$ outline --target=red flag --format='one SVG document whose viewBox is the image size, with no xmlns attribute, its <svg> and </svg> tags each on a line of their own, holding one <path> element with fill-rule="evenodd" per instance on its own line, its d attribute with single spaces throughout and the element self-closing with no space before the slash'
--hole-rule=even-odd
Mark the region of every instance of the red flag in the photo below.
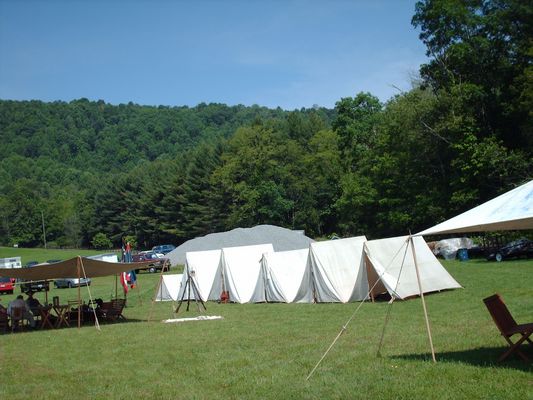
<svg viewBox="0 0 533 400">
<path fill-rule="evenodd" d="M 126 272 L 122 272 L 120 275 L 121 284 L 122 284 L 124 292 L 124 294 L 127 294 L 128 292 L 128 286 L 127 281 Z"/>
</svg>

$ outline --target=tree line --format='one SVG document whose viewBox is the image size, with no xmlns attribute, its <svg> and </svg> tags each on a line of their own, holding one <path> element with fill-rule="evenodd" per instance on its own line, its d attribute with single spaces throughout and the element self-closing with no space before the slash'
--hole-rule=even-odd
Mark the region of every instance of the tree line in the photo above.
<svg viewBox="0 0 533 400">
<path fill-rule="evenodd" d="M 420 78 L 410 91 L 398 94 L 383 104 L 369 92 L 338 100 L 334 109 L 318 108 L 287 111 L 256 106 L 229 106 L 222 104 L 201 104 L 195 107 L 153 107 L 130 104 L 114 105 L 82 99 L 70 102 L 0 101 L 0 244 L 32 246 L 43 245 L 42 220 L 48 242 L 58 246 L 90 246 L 97 234 L 104 235 L 116 246 L 124 235 L 132 235 L 142 248 L 166 241 L 177 244 L 203 234 L 265 223 L 303 230 L 311 236 L 366 234 L 369 238 L 396 235 L 423 229 L 532 178 L 533 137 L 531 120 L 532 100 L 532 8 L 528 3 L 513 0 L 483 1 L 430 0 L 418 2 L 412 22 L 427 48 L 429 62 L 420 68 Z"/>
</svg>

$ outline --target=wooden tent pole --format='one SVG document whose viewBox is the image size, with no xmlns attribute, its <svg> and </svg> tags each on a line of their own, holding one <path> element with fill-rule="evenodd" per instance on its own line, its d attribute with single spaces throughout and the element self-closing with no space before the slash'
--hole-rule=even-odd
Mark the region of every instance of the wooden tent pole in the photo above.
<svg viewBox="0 0 533 400">
<path fill-rule="evenodd" d="M 142 305 L 142 298 L 140 294 L 140 290 L 138 282 L 138 280 L 136 280 L 135 283 L 135 289 L 137 289 L 139 303 L 141 307 Z M 136 272 L 135 275 L 136 277 Z"/>
<path fill-rule="evenodd" d="M 426 305 L 424 296 L 422 288 L 419 270 L 418 265 L 415 248 L 413 237 L 414 236 L 410 235 L 410 240 L 412 248 L 412 251 L 415 267 L 420 296 L 422 301 L 423 308 L 426 326 L 427 331 L 432 355 L 433 362 L 436 362 L 435 352 L 433 344 L 429 320 L 428 318 Z"/>
<path fill-rule="evenodd" d="M 82 309 L 81 304 L 81 291 L 80 266 L 81 258 L 82 257 L 78 256 L 77 261 L 77 265 L 78 285 L 78 313 L 77 311 L 78 317 L 78 329 L 81 328 L 81 313 Z"/>
<path fill-rule="evenodd" d="M 156 290 L 153 297 L 148 317 L 148 322 L 151 321 L 152 313 L 154 305 L 156 300 L 157 294 L 159 291 L 160 290 L 163 278 L 163 269 L 161 269 L 158 285 L 156 285 Z M 162 295 L 161 298 L 162 300 Z"/>
</svg>

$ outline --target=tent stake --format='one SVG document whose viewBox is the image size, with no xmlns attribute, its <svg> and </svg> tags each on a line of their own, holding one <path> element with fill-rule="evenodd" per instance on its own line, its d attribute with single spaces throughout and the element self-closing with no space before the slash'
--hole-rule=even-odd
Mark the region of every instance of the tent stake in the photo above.
<svg viewBox="0 0 533 400">
<path fill-rule="evenodd" d="M 414 260 L 415 268 L 420 295 L 422 302 L 425 320 L 430 346 L 432 354 L 432 358 L 433 362 L 437 362 L 436 361 L 435 353 L 433 345 L 431 332 L 429 320 L 428 318 L 426 305 L 421 283 L 419 270 L 414 243 L 412 235 L 410 233 L 410 240 L 412 248 L 412 252 Z"/>
</svg>

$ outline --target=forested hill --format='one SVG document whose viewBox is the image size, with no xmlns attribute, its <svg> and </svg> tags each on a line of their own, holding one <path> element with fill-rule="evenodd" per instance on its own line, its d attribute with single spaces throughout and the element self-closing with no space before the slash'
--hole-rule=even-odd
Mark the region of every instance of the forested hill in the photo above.
<svg viewBox="0 0 533 400">
<path fill-rule="evenodd" d="M 373 238 L 404 234 L 433 225 L 533 178 L 533 68 L 532 33 L 533 8 L 530 3 L 513 0 L 462 2 L 447 0 L 418 1 L 411 24 L 420 29 L 420 38 L 427 49 L 428 63 L 420 67 L 420 79 L 411 90 L 382 103 L 369 92 L 338 100 L 333 111 L 321 108 L 288 112 L 278 109 L 211 104 L 194 107 L 149 107 L 130 104 L 117 106 L 84 100 L 51 103 L 0 101 L 0 244 L 43 245 L 43 220 L 47 241 L 59 246 L 118 245 L 125 234 L 144 248 L 160 242 L 178 243 L 207 233 L 266 223 L 305 230 L 308 235 L 366 235 Z"/>
<path fill-rule="evenodd" d="M 135 233 L 145 246 L 161 238 L 175 242 L 180 240 L 177 217 L 170 206 L 164 211 L 174 217 L 164 225 L 164 218 L 142 222 L 112 223 L 113 217 L 108 218 L 103 216 L 116 211 L 122 217 L 136 213 L 138 204 L 124 203 L 130 190 L 140 198 L 155 189 L 168 202 L 174 202 L 165 191 L 179 189 L 172 187 L 180 174 L 187 173 L 191 180 L 200 181 L 208 176 L 196 176 L 194 171 L 187 172 L 188 160 L 198 156 L 201 169 L 216 161 L 219 155 L 209 155 L 212 149 L 221 149 L 226 142 L 240 127 L 268 125 L 271 129 L 305 142 L 315 131 L 330 128 L 335 111 L 323 108 L 307 109 L 292 112 L 256 106 L 229 106 L 222 104 L 200 104 L 195 107 L 156 107 L 136 105 L 132 103 L 115 105 L 81 99 L 70 102 L 12 101 L 0 100 L 0 205 L 0 244 L 34 245 L 43 243 L 41 221 L 45 219 L 48 241 L 60 246 L 90 245 L 94 234 L 102 231 L 116 242 L 121 235 Z M 116 210 L 111 211 L 104 203 L 119 192 L 121 183 L 127 185 L 120 193 Z M 201 234 L 204 225 L 193 231 Z M 146 215 L 137 220 L 150 220 Z M 149 238 L 142 232 L 149 229 Z"/>
<path fill-rule="evenodd" d="M 273 110 L 263 107 L 227 106 L 223 104 L 201 104 L 193 108 L 185 107 L 156 107 L 142 106 L 131 103 L 114 106 L 103 101 L 91 102 L 85 98 L 68 103 L 64 102 L 45 103 L 38 101 L 0 101 L 0 131 L 2 135 L 1 159 L 5 160 L 16 155 L 32 160 L 43 159 L 57 161 L 64 166 L 97 172 L 110 172 L 128 169 L 144 160 L 168 159 L 194 148 L 200 141 L 227 138 L 240 126 L 247 125 L 256 120 L 283 119 L 288 113 L 279 109 Z M 332 113 L 330 109 L 300 111 L 304 115 L 312 112 L 318 115 L 328 124 Z"/>
</svg>

